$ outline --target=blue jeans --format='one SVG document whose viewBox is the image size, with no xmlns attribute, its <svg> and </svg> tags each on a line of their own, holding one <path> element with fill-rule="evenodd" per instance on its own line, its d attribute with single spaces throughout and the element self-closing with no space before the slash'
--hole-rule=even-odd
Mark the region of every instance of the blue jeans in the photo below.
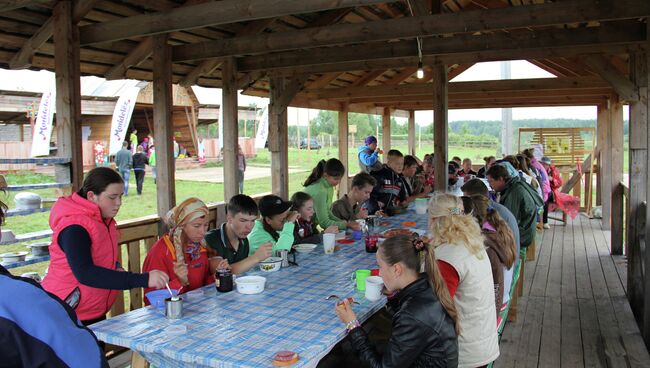
<svg viewBox="0 0 650 368">
<path fill-rule="evenodd" d="M 127 195 L 128 195 L 128 188 L 129 184 L 130 170 L 120 170 L 120 175 L 122 176 L 124 183 L 124 194 Z"/>
</svg>

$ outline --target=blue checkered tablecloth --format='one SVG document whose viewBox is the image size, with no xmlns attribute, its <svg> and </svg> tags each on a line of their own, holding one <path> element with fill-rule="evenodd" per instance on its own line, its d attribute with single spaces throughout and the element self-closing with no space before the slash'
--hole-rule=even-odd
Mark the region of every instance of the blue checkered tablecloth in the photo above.
<svg viewBox="0 0 650 368">
<path fill-rule="evenodd" d="M 385 298 L 375 302 L 366 301 L 362 292 L 356 291 L 351 275 L 354 270 L 361 268 L 377 268 L 375 254 L 365 253 L 363 240 L 349 245 L 340 245 L 341 251 L 326 256 L 320 244 L 312 253 L 299 253 L 296 260 L 299 266 L 285 268 L 273 273 L 248 272 L 268 278 L 263 294 L 245 295 L 236 292 L 218 293 L 213 285 L 204 286 L 202 295 L 192 295 L 185 297 L 183 318 L 175 321 L 167 320 L 161 311 L 146 307 L 91 325 L 92 329 L 100 340 L 137 351 L 157 367 L 200 366 L 213 367 L 270 367 L 275 353 L 284 350 L 299 352 L 300 360 L 294 367 L 313 367 L 346 335 L 345 328 L 335 313 L 334 302 L 325 300 L 331 293 L 343 297 L 351 296 L 362 304 L 353 306 L 360 321 L 364 321 L 385 305 Z M 416 221 L 418 229 L 426 229 L 427 215 L 416 215 L 412 210 L 398 216 L 378 220 L 386 225 L 381 230 L 397 227 L 404 221 Z M 183 325 L 188 331 L 180 334 L 170 333 L 170 326 Z"/>
</svg>

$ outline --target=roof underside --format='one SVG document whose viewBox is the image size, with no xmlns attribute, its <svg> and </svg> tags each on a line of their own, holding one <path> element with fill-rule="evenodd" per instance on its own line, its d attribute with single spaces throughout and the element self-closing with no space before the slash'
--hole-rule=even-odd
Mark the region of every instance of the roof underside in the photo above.
<svg viewBox="0 0 650 368">
<path fill-rule="evenodd" d="M 174 84 L 221 87 L 221 62 L 228 57 L 235 57 L 239 87 L 249 95 L 269 96 L 269 76 L 284 76 L 305 82 L 290 105 L 296 106 L 337 109 L 345 102 L 351 111 L 372 112 L 385 108 L 415 110 L 432 108 L 432 65 L 443 62 L 448 68 L 448 79 L 452 79 L 478 61 L 525 59 L 565 81 L 560 89 L 552 84 L 477 82 L 449 83 L 449 108 L 471 108 L 520 106 L 598 105 L 615 93 L 602 74 L 606 72 L 621 76 L 629 75 L 629 54 L 639 50 L 646 41 L 646 20 L 650 7 L 645 1 L 565 1 L 553 3 L 541 0 L 444 0 L 439 14 L 435 10 L 436 0 L 374 1 L 296 1 L 228 0 L 214 2 L 197 0 L 87 0 L 77 2 L 73 11 L 80 19 L 81 73 L 114 79 L 125 78 L 152 80 L 152 34 L 168 32 L 172 51 Z M 54 46 L 50 33 L 54 0 L 33 0 L 0 5 L 0 67 L 54 70 Z M 416 79 L 419 37 L 425 78 Z"/>
</svg>

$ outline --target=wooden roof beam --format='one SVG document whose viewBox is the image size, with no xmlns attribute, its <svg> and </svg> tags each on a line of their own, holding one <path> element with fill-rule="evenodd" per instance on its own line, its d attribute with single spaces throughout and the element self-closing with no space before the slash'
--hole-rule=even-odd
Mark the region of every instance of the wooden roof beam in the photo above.
<svg viewBox="0 0 650 368">
<path fill-rule="evenodd" d="M 585 58 L 584 62 L 612 86 L 623 100 L 629 102 L 634 102 L 639 101 L 639 94 L 638 90 L 632 81 L 631 81 L 625 76 L 619 73 L 615 67 L 601 55 L 594 55 Z"/>
<path fill-rule="evenodd" d="M 51 0 L 4 0 L 0 6 L 0 12 L 4 12 L 29 6 L 38 5 L 45 5 L 51 3 Z"/>
<path fill-rule="evenodd" d="M 448 75 L 448 79 L 451 80 L 461 74 L 468 69 L 472 67 L 475 63 L 466 63 L 464 64 L 459 64 L 454 68 L 449 70 Z"/>
<path fill-rule="evenodd" d="M 314 81 L 309 83 L 306 87 L 308 89 L 319 89 L 324 87 L 331 83 L 333 81 L 337 79 L 342 73 L 338 72 L 334 72 L 332 73 L 327 73 L 319 77 L 315 80 Z"/>
<path fill-rule="evenodd" d="M 382 69 L 383 70 L 372 70 L 367 73 L 363 76 L 358 79 L 350 85 L 351 87 L 364 86 L 367 84 L 371 82 L 380 76 L 386 71 Z"/>
<path fill-rule="evenodd" d="M 410 38 L 457 33 L 470 34 L 475 32 L 494 31 L 504 29 L 518 29 L 537 26 L 548 26 L 569 23 L 591 21 L 605 21 L 619 19 L 633 19 L 650 16 L 650 2 L 642 2 L 631 0 L 621 0 L 614 2 L 609 6 L 596 5 L 593 0 L 581 0 L 555 3 L 550 3 L 495 9 L 467 11 L 451 14 L 438 14 L 359 23 L 342 24 L 308 29 L 210 41 L 194 44 L 173 46 L 173 61 L 178 62 L 216 57 L 261 54 L 281 51 L 367 42 L 384 41 L 400 38 Z"/>
<path fill-rule="evenodd" d="M 151 37 L 147 37 L 137 45 L 126 55 L 124 59 L 109 69 L 104 76 L 108 80 L 123 79 L 125 76 L 128 69 L 132 67 L 137 66 L 149 57 L 152 53 L 153 41 Z"/>
<path fill-rule="evenodd" d="M 593 46 L 623 44 L 637 44 L 645 41 L 646 31 L 644 24 L 636 22 L 625 24 L 603 24 L 598 27 L 574 29 L 565 29 L 545 30 L 541 32 L 524 31 L 522 32 L 496 33 L 477 36 L 471 35 L 462 35 L 438 39 L 423 43 L 422 53 L 425 57 L 424 64 L 433 65 L 426 57 L 470 53 L 481 55 L 496 51 L 518 51 L 523 59 L 536 56 L 529 54 L 534 50 L 545 49 L 549 50 L 563 47 L 574 48 L 580 46 Z M 410 42 L 375 42 L 352 47 L 328 47 L 306 50 L 285 52 L 259 56 L 252 56 L 239 59 L 237 68 L 241 71 L 293 67 L 304 65 L 335 64 L 356 61 L 368 61 L 382 59 L 402 59 L 403 65 L 416 65 L 417 59 Z M 453 64 L 459 62 L 452 59 Z"/>
<path fill-rule="evenodd" d="M 265 0 L 224 0 L 177 8 L 164 12 L 160 12 L 129 17 L 80 27 L 81 44 L 86 45 L 113 41 L 140 36 L 146 36 L 183 30 L 218 25 L 297 14 L 310 13 L 327 10 L 377 4 L 388 0 L 312 0 L 308 1 L 280 0 L 271 1 Z"/>
<path fill-rule="evenodd" d="M 22 47 L 12 58 L 9 63 L 10 68 L 15 69 L 27 68 L 31 66 L 32 58 L 36 50 L 37 50 L 53 36 L 53 27 L 52 16 L 39 28 L 40 29 L 29 38 Z M 76 24 L 91 10 L 98 1 L 99 0 L 78 0 L 74 2 L 73 13 L 73 22 Z"/>
</svg>

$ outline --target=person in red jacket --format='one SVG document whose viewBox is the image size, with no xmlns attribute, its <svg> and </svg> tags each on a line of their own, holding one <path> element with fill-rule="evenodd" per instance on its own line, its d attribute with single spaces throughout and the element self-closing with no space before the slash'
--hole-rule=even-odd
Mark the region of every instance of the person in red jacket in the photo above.
<svg viewBox="0 0 650 368">
<path fill-rule="evenodd" d="M 208 207 L 200 200 L 196 198 L 189 198 L 170 210 L 166 217 L 166 221 L 170 229 L 169 233 L 160 238 L 151 249 L 145 259 L 143 267 L 143 271 L 160 270 L 170 275 L 169 287 L 178 290 L 182 288 L 182 293 L 196 289 L 213 282 L 214 278 L 210 271 L 207 249 L 204 237 L 208 229 L 209 219 Z M 150 291 L 161 288 L 151 287 L 144 290 L 145 294 Z M 226 267 L 228 262 L 224 260 L 224 264 L 218 266 Z M 149 301 L 145 300 L 148 306 Z"/>
<path fill-rule="evenodd" d="M 144 273 L 125 272 L 117 260 L 119 235 L 114 218 L 119 210 L 124 189 L 123 179 L 116 171 L 106 167 L 98 167 L 88 173 L 80 190 L 70 196 L 59 198 L 52 209 L 49 220 L 53 233 L 50 248 L 50 264 L 48 273 L 42 283 L 43 288 L 63 300 L 74 309 L 79 319 L 86 326 L 104 319 L 115 300 L 118 290 L 125 290 L 142 287 L 163 287 L 169 278 L 166 273 L 159 271 Z"/>
<path fill-rule="evenodd" d="M 548 224 L 548 219 L 549 205 L 556 201 L 556 194 L 563 184 L 559 172 L 556 167 L 552 164 L 552 160 L 548 157 L 544 156 L 540 161 L 547 173 L 551 190 L 547 200 L 544 204 L 543 221 L 543 227 L 546 229 L 551 228 Z"/>
</svg>

